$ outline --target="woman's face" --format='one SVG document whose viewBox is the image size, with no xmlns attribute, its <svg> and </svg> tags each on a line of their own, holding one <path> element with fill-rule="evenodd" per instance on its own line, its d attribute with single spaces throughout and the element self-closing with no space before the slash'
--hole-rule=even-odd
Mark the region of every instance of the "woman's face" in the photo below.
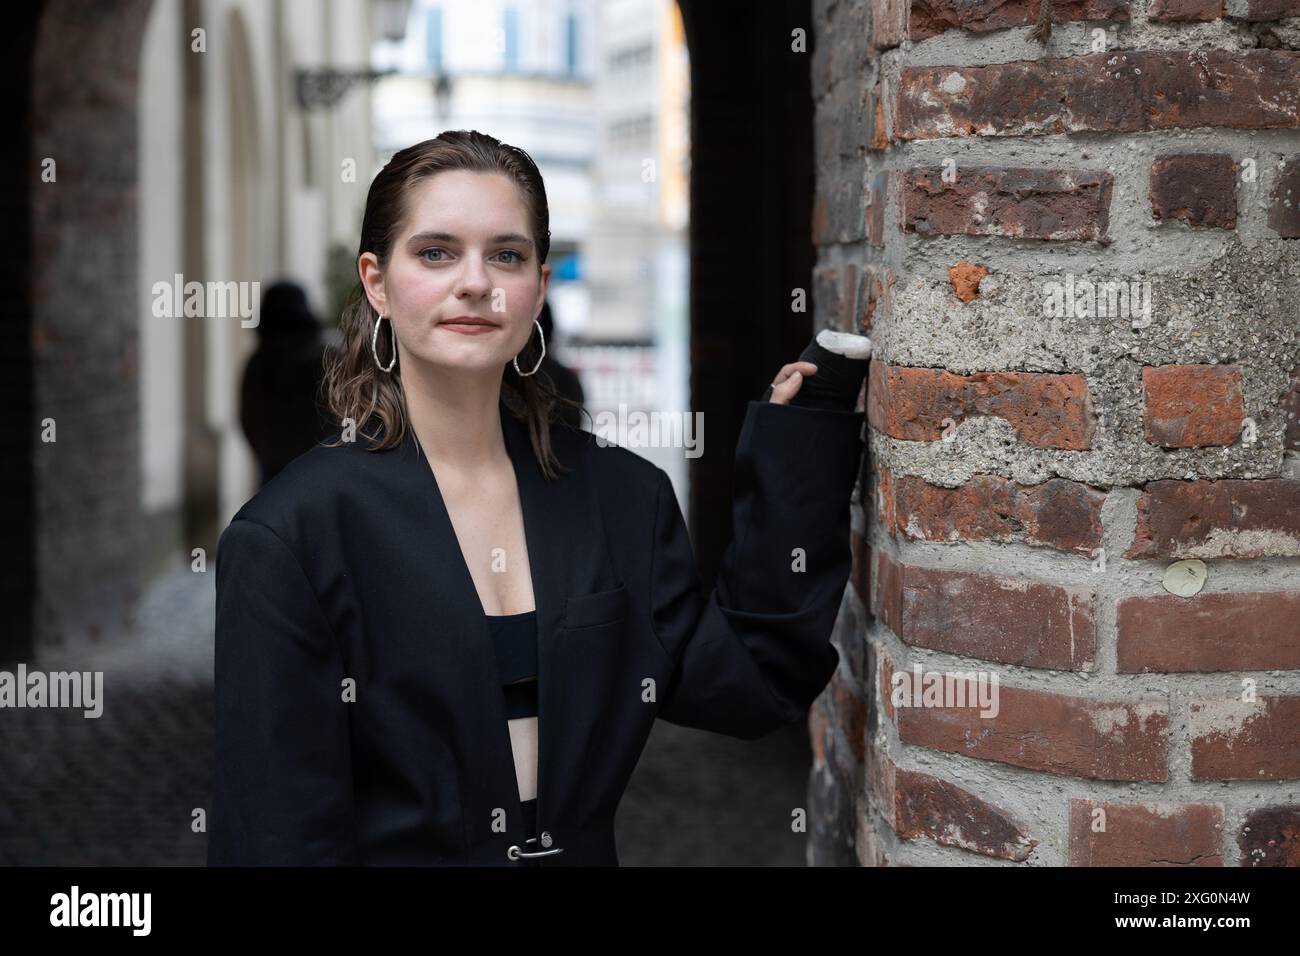
<svg viewBox="0 0 1300 956">
<path fill-rule="evenodd" d="M 373 253 L 363 254 L 359 266 L 372 306 L 391 319 L 399 345 L 399 365 L 413 359 L 439 366 L 498 372 L 536 336 L 533 323 L 543 307 L 552 267 L 545 265 L 540 274 L 527 209 L 515 184 L 503 174 L 452 170 L 429 176 L 413 188 L 406 222 L 393 245 L 387 268 L 381 273 Z M 527 371 L 535 361 L 536 342 L 520 365 Z M 467 317 L 488 322 L 488 326 L 455 323 Z"/>
</svg>

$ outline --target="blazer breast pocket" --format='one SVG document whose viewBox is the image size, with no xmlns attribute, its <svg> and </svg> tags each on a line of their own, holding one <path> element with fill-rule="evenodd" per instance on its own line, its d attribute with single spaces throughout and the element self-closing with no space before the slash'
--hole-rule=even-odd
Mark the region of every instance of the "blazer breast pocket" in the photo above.
<svg viewBox="0 0 1300 956">
<path fill-rule="evenodd" d="M 593 728 L 601 722 L 615 696 L 626 691 L 626 680 L 620 677 L 627 646 L 623 639 L 627 625 L 629 598 L 626 584 L 611 589 L 568 596 L 557 648 L 560 657 L 567 705 L 576 720 L 589 722 Z"/>
<path fill-rule="evenodd" d="M 624 583 L 612 589 L 567 596 L 563 626 L 568 632 L 605 625 L 621 623 L 627 617 L 628 593 Z"/>
</svg>

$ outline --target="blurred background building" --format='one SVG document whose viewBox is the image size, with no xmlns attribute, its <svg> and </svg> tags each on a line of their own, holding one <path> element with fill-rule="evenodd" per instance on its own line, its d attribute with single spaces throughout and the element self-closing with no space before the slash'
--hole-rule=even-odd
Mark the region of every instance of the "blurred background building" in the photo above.
<svg viewBox="0 0 1300 956">
<path fill-rule="evenodd" d="M 688 403 L 687 252 L 689 82 L 685 38 L 677 5 L 665 0 L 537 0 L 528 4 L 501 0 L 414 0 L 403 35 L 384 38 L 374 47 L 374 66 L 396 72 L 375 84 L 374 135 L 377 168 L 399 149 L 447 129 L 480 129 L 529 152 L 545 177 L 551 215 L 553 276 L 548 297 L 556 324 L 555 355 L 581 377 L 588 411 L 685 409 Z M 686 499 L 686 460 L 672 448 L 636 449 L 670 472 L 681 498 Z"/>
<path fill-rule="evenodd" d="M 320 325 L 321 346 L 334 343 L 343 299 L 356 283 L 356 239 L 369 182 L 396 150 L 451 128 L 481 129 L 529 151 L 545 176 L 552 216 L 551 354 L 578 374 L 589 413 L 689 409 L 687 242 L 689 84 L 682 18 L 672 0 L 551 0 L 527 4 L 494 0 L 122 0 L 99 34 L 79 20 L 81 3 L 51 3 L 40 22 L 34 95 L 47 119 L 37 128 L 36 155 L 49 158 L 55 181 L 32 195 L 36 248 L 56 251 L 36 261 L 35 354 L 60 358 L 33 382 L 42 408 L 61 406 L 56 418 L 63 441 L 35 444 L 32 492 L 41 528 L 30 630 L 34 644 L 52 646 L 124 633 L 143 586 L 197 548 L 210 556 L 222 527 L 269 475 L 249 425 L 256 378 L 287 379 L 265 356 L 276 316 L 260 316 L 261 296 L 279 280 L 296 284 Z M 688 462 L 679 447 L 636 448 L 670 473 L 689 518 Z M 122 62 L 116 32 L 138 38 L 139 63 Z M 134 285 L 104 290 L 98 270 L 135 276 Z M 91 70 L 59 73 L 61 63 L 75 52 Z M 87 260 L 85 230 L 94 230 L 103 252 Z M 86 121 L 111 99 L 112 120 Z M 106 492 L 66 506 L 89 487 Z M 302 429 L 302 451 L 317 437 Z"/>
<path fill-rule="evenodd" d="M 332 309 L 328 253 L 333 243 L 355 251 L 361 213 L 376 158 L 371 135 L 371 88 L 364 80 L 351 86 L 329 73 L 368 72 L 372 38 L 386 25 L 381 15 L 403 4 L 372 5 L 368 0 L 296 0 L 274 4 L 252 0 L 160 1 L 149 5 L 143 28 L 138 95 L 138 235 L 140 503 L 152 569 L 169 565 L 177 549 L 196 540 L 210 542 L 258 486 L 256 465 L 238 419 L 243 369 L 259 337 L 236 316 L 176 317 L 150 308 L 156 283 L 173 284 L 176 274 L 190 281 L 258 282 L 262 292 L 278 277 L 293 277 L 316 309 Z"/>
</svg>

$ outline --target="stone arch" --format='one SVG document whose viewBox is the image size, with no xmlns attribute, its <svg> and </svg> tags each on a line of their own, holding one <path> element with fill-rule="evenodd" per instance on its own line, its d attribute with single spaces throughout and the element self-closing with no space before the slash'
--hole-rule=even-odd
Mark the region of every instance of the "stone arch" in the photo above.
<svg viewBox="0 0 1300 956">
<path fill-rule="evenodd" d="M 141 546 L 137 303 L 137 83 L 141 40 L 152 0 L 121 0 L 110 17 L 88 15 L 87 5 L 71 0 L 49 0 L 38 8 L 31 66 L 32 156 L 53 160 L 54 182 L 25 177 L 30 201 L 30 317 L 34 415 L 16 426 L 34 431 L 43 419 L 52 419 L 56 441 L 42 441 L 39 432 L 30 445 L 31 509 L 34 521 L 30 632 L 6 650 L 22 654 L 48 641 L 105 638 L 123 629 L 140 589 L 136 561 Z"/>
<path fill-rule="evenodd" d="M 9 201 L 16 223 L 29 222 L 31 243 L 7 238 L 12 256 L 2 257 L 19 291 L 4 331 L 15 348 L 10 390 L 16 412 L 5 421 L 6 491 L 5 589 L 13 626 L 5 628 L 0 653 L 14 660 L 32 652 L 34 635 L 105 636 L 124 626 L 139 589 L 138 557 L 148 532 L 140 519 L 140 444 L 138 254 L 138 63 L 151 0 L 121 0 L 107 17 L 90 16 L 77 0 L 50 0 L 21 8 L 4 40 L 12 54 L 4 65 L 31 111 L 31 150 L 9 153 L 3 175 L 30 204 Z M 743 17 L 721 16 L 702 0 L 679 0 L 690 55 L 692 94 L 691 255 L 692 407 L 710 411 L 710 439 L 718 448 L 735 441 L 746 402 L 758 396 L 779 365 L 796 357 L 811 332 L 812 316 L 789 311 L 791 289 L 810 289 L 814 254 L 810 231 L 814 184 L 809 54 L 771 40 L 812 22 L 809 0 L 756 5 Z M 193 338 L 186 332 L 185 539 L 200 540 L 225 509 L 216 499 L 235 463 L 213 434 L 203 435 L 223 368 L 237 359 L 235 344 L 209 332 Z M 731 530 L 729 510 L 694 506 L 729 497 L 732 461 L 724 454 L 698 459 L 692 479 L 692 529 L 704 578 L 711 581 Z M 240 208 L 257 201 L 257 141 L 237 134 L 229 145 L 230 185 Z M 185 266 L 201 272 L 209 256 L 192 204 L 203 201 L 205 171 L 189 169 Z M 246 73 L 226 90 L 251 137 L 258 128 Z M 43 155 L 58 160 L 57 188 L 43 189 L 32 173 Z M 58 443 L 40 443 L 37 422 L 48 414 L 57 421 Z M 226 21 L 233 58 L 248 35 L 239 21 Z M 203 125 L 187 109 L 185 138 L 190 150 Z M 186 74 L 190 96 L 203 77 Z"/>
</svg>

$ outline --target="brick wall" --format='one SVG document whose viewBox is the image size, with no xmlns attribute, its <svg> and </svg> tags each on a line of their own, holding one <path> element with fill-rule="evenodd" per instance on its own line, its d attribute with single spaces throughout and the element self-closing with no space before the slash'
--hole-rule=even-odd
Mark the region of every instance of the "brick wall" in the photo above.
<svg viewBox="0 0 1300 956">
<path fill-rule="evenodd" d="M 871 476 L 854 521 L 855 573 L 837 633 L 842 666 L 812 712 L 812 863 L 880 865 L 1300 865 L 1300 241 L 1300 3 L 1295 0 L 1056 0 L 1049 39 L 1029 39 L 1037 0 L 820 0 L 814 4 L 817 187 L 812 229 L 819 256 L 814 289 L 817 325 L 865 331 L 875 342 L 868 406 Z M 947 674 L 933 694 L 902 695 L 901 681 Z M 984 674 L 996 708 L 958 698 Z"/>
</svg>

